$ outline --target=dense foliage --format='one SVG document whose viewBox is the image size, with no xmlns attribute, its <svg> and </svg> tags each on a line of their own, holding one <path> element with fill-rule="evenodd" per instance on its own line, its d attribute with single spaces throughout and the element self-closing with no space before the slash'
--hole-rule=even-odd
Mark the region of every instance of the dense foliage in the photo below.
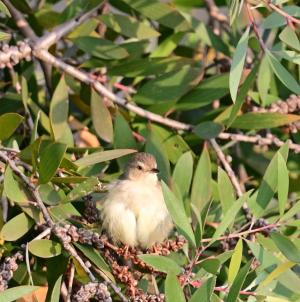
<svg viewBox="0 0 300 302">
<path fill-rule="evenodd" d="M 154 0 L 41 0 L 0 0 L 0 7 L 0 87 L 0 230 L 0 301 L 13 301 L 27 295 L 27 301 L 165 301 L 169 302 L 224 301 L 300 301 L 300 244 L 299 235 L 300 149 L 300 129 L 299 38 L 300 10 L 296 1 L 276 0 L 230 0 L 228 4 L 222 2 L 187 0 L 162 1 Z M 144 151 L 154 154 L 158 162 L 165 201 L 176 227 L 169 240 L 146 251 L 115 245 L 101 230 L 101 202 L 109 183 L 121 175 L 131 154 L 137 151 Z"/>
</svg>

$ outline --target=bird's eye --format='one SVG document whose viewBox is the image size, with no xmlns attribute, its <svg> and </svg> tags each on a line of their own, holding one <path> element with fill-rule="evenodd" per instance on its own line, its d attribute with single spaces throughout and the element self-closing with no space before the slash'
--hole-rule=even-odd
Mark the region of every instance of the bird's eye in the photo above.
<svg viewBox="0 0 300 302">
<path fill-rule="evenodd" d="M 136 167 L 140 170 L 142 170 L 143 169 L 141 165 L 139 165 Z"/>
</svg>

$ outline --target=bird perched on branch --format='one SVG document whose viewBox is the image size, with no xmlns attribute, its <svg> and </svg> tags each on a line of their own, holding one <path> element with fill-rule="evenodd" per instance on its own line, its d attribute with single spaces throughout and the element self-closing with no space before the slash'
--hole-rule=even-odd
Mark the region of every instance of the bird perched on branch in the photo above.
<svg viewBox="0 0 300 302">
<path fill-rule="evenodd" d="M 107 195 L 104 203 L 102 215 L 103 221 L 103 226 L 115 242 L 124 244 L 132 247 L 139 246 L 146 249 L 156 243 L 161 242 L 167 238 L 173 226 L 171 219 L 164 201 L 162 190 L 157 175 L 159 171 L 155 157 L 147 153 L 136 153 L 129 162 L 125 172 L 119 180 L 112 184 Z"/>
</svg>

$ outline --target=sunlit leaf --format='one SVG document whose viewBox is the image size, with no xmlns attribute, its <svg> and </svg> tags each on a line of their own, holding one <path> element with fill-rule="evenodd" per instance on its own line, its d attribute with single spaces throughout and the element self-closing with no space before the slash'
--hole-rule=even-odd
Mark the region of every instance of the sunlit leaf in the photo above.
<svg viewBox="0 0 300 302">
<path fill-rule="evenodd" d="M 60 254 L 61 254 L 62 249 L 61 244 L 52 240 L 44 239 L 40 239 L 38 240 L 34 240 L 30 242 L 29 241 L 28 247 L 29 251 L 34 255 L 43 258 L 49 258 L 54 257 Z"/>
<path fill-rule="evenodd" d="M 16 113 L 7 113 L 0 116 L 0 140 L 4 140 L 9 138 L 15 131 L 21 123 L 22 122 L 24 118 L 20 115 Z"/>
<path fill-rule="evenodd" d="M 163 256 L 146 254 L 144 255 L 139 255 L 140 260 L 141 259 L 149 265 L 160 271 L 167 273 L 171 272 L 177 275 L 178 275 L 183 271 L 180 267 L 175 261 L 170 258 Z"/>
<path fill-rule="evenodd" d="M 229 82 L 230 92 L 233 101 L 235 104 L 238 89 L 243 70 L 245 60 L 247 51 L 248 43 L 248 39 L 249 35 L 250 27 L 248 27 L 240 39 L 233 57 L 230 72 Z"/>
<path fill-rule="evenodd" d="M 233 283 L 239 271 L 242 259 L 243 247 L 243 242 L 240 238 L 234 250 L 234 252 L 231 258 L 228 275 L 228 281 L 231 285 Z"/>
</svg>

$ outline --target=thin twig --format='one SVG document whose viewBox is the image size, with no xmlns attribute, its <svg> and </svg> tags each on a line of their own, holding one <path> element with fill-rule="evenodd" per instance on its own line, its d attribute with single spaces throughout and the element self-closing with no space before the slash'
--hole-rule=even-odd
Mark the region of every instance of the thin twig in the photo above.
<svg viewBox="0 0 300 302">
<path fill-rule="evenodd" d="M 284 17 L 289 21 L 287 22 L 296 23 L 298 25 L 300 25 L 300 19 L 298 19 L 292 16 L 280 8 L 276 5 L 274 4 L 270 1 L 262 1 L 273 10 Z"/>
<path fill-rule="evenodd" d="M 255 233 L 258 233 L 262 231 L 275 228 L 280 226 L 280 223 L 274 223 L 272 224 L 271 224 L 257 228 L 237 233 L 234 233 L 227 235 L 222 236 L 217 238 L 218 239 L 212 238 L 204 238 L 200 241 L 203 243 L 208 243 L 212 240 L 220 241 L 233 238 L 239 238 L 243 236 Z"/>
<path fill-rule="evenodd" d="M 75 267 L 73 261 L 71 264 L 70 270 L 68 283 L 68 287 L 67 302 L 71 302 L 72 289 L 73 285 L 74 278 L 75 272 Z"/>
<path fill-rule="evenodd" d="M 246 1 L 246 6 L 247 12 L 249 19 L 250 22 L 257 37 L 257 38 L 259 41 L 261 48 L 264 52 L 268 49 L 267 48 L 259 32 L 259 30 L 255 21 L 254 14 L 253 16 L 252 8 L 248 2 Z"/>
<path fill-rule="evenodd" d="M 220 146 L 218 144 L 215 139 L 211 139 L 210 142 L 217 155 L 226 171 L 237 193 L 238 197 L 241 197 L 243 194 L 242 190 L 236 175 L 230 165 L 226 159 L 225 155 L 222 150 Z"/>
</svg>

